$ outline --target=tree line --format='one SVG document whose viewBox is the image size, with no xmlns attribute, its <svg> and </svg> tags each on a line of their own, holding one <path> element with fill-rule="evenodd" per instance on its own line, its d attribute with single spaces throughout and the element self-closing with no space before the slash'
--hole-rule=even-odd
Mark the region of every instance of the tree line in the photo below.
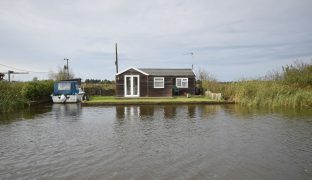
<svg viewBox="0 0 312 180">
<path fill-rule="evenodd" d="M 115 84 L 115 81 L 106 79 L 103 80 L 99 79 L 86 79 L 84 82 L 88 84 Z"/>
</svg>

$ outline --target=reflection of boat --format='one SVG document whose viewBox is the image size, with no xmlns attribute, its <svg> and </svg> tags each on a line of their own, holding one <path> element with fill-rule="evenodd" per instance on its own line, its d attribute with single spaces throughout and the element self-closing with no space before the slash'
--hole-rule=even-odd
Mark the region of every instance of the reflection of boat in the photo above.
<svg viewBox="0 0 312 180">
<path fill-rule="evenodd" d="M 67 81 L 63 81 L 55 82 L 54 85 L 54 91 L 52 95 L 51 96 L 54 103 L 74 103 L 82 101 L 83 98 L 85 93 L 80 87 L 79 84 L 80 84 L 79 81 L 75 80 L 69 80 Z"/>
<path fill-rule="evenodd" d="M 78 117 L 80 116 L 82 112 L 81 111 L 81 104 L 79 103 L 66 103 L 64 104 L 56 103 L 52 105 L 52 112 L 54 115 L 56 119 L 64 119 L 64 117 Z"/>
</svg>

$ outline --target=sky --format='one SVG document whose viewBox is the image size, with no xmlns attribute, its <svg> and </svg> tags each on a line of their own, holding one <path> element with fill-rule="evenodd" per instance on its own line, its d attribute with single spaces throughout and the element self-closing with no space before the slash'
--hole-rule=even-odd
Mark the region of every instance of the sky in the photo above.
<svg viewBox="0 0 312 180">
<path fill-rule="evenodd" d="M 292 63 L 296 60 L 311 62 L 312 56 L 312 0 L 169 0 L 41 0 L 0 0 L 0 72 L 11 70 L 19 72 L 31 72 L 27 74 L 17 74 L 13 76 L 13 80 L 32 80 L 35 76 L 39 79 L 47 79 L 49 72 L 55 72 L 65 64 L 64 58 L 69 58 L 69 67 L 77 77 L 84 79 L 106 79 L 113 80 L 115 76 L 115 43 L 118 43 L 119 69 L 121 71 L 129 67 L 144 68 L 192 68 L 192 63 L 196 73 L 200 69 L 204 69 L 221 81 L 232 81 L 249 78 L 255 78 L 263 76 L 273 70 L 280 70 L 282 66 Z"/>
</svg>

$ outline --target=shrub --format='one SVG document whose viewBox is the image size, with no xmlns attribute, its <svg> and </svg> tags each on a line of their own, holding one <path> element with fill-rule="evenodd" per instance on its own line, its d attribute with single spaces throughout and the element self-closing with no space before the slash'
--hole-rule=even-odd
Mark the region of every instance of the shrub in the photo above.
<svg viewBox="0 0 312 180">
<path fill-rule="evenodd" d="M 11 111 L 15 109 L 19 109 L 23 108 L 25 104 L 26 104 L 30 101 L 45 101 L 50 100 L 50 94 L 52 93 L 53 89 L 53 81 L 35 81 L 31 82 L 0 82 L 0 111 Z"/>
<path fill-rule="evenodd" d="M 44 101 L 50 99 L 50 95 L 53 91 L 53 81 L 35 81 L 31 82 L 26 82 L 22 89 L 22 95 L 29 101 Z"/>
<path fill-rule="evenodd" d="M 102 84 L 83 84 L 82 86 L 87 95 L 90 96 L 98 95 L 103 96 L 114 96 L 115 94 L 115 84 L 104 84 L 100 83 Z"/>
</svg>

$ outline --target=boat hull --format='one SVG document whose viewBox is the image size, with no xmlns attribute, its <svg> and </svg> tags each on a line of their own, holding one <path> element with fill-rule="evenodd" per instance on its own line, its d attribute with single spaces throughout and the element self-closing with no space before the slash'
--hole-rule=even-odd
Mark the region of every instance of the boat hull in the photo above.
<svg viewBox="0 0 312 180">
<path fill-rule="evenodd" d="M 81 102 L 84 94 L 77 94 L 73 95 L 51 95 L 53 103 L 74 103 Z"/>
</svg>

